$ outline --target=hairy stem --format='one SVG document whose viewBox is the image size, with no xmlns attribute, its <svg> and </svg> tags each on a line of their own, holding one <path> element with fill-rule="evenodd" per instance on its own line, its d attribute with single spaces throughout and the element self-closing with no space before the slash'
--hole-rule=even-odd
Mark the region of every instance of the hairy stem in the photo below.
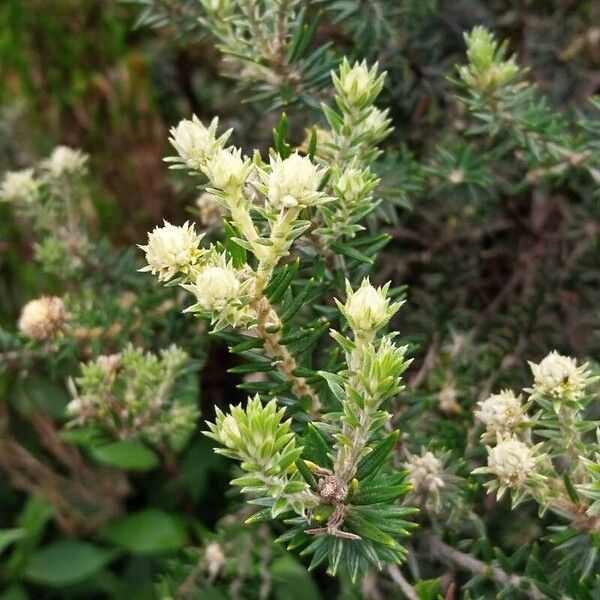
<svg viewBox="0 0 600 600">
<path fill-rule="evenodd" d="M 295 358 L 285 346 L 281 344 L 281 334 L 279 331 L 273 332 L 268 330 L 276 313 L 264 295 L 256 304 L 257 316 L 258 323 L 257 327 L 259 335 L 264 340 L 264 347 L 267 354 L 271 359 L 277 359 L 275 366 L 291 383 L 294 394 L 300 398 L 305 397 L 309 397 L 311 401 L 310 415 L 314 416 L 318 416 L 321 409 L 321 403 L 317 394 L 307 382 L 304 378 L 296 376 L 293 372 L 299 367 Z"/>
</svg>

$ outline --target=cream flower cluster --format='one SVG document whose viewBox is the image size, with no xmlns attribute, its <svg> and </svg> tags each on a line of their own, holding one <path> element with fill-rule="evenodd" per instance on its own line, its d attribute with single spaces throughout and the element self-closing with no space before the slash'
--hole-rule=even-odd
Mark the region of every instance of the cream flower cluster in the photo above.
<svg viewBox="0 0 600 600">
<path fill-rule="evenodd" d="M 207 544 L 205 550 L 203 559 L 210 581 L 214 580 L 219 574 L 225 565 L 226 561 L 226 557 L 220 544 L 214 540 Z"/>
<path fill-rule="evenodd" d="M 260 174 L 266 188 L 269 203 L 275 208 L 290 208 L 298 206 L 312 206 L 321 202 L 325 199 L 325 194 L 319 191 L 319 186 L 326 170 L 317 167 L 308 157 L 301 156 L 297 153 L 293 153 L 283 160 L 280 156 L 270 157 L 270 172 L 261 170 Z"/>
<path fill-rule="evenodd" d="M 413 487 L 414 493 L 420 495 L 427 495 L 434 494 L 445 486 L 442 476 L 442 461 L 431 452 L 428 451 L 420 456 L 416 455 L 410 456 L 406 464 L 406 468 L 409 473 L 409 480 Z"/>
<path fill-rule="evenodd" d="M 10 171 L 6 173 L 0 185 L 0 200 L 15 202 L 28 202 L 34 200 L 39 192 L 40 183 L 34 178 L 34 169 L 26 169 L 19 171 Z"/>
<path fill-rule="evenodd" d="M 207 192 L 202 192 L 195 202 L 201 223 L 206 227 L 212 227 L 221 225 L 226 212 L 226 210 L 213 195 Z"/>
<path fill-rule="evenodd" d="M 513 488 L 522 486 L 526 481 L 535 471 L 536 463 L 532 448 L 526 444 L 514 437 L 501 439 L 495 447 L 491 448 L 488 447 L 488 468 L 498 479 L 503 486 Z"/>
<path fill-rule="evenodd" d="M 237 276 L 236 271 L 230 266 L 213 266 L 209 265 L 201 269 L 193 284 L 183 286 L 193 293 L 202 309 L 211 312 L 222 311 L 233 300 L 239 298 L 241 287 L 241 283 Z"/>
<path fill-rule="evenodd" d="M 57 146 L 48 158 L 41 163 L 42 168 L 51 176 L 57 178 L 70 175 L 84 171 L 89 157 L 78 149 L 74 149 L 67 146 Z"/>
<path fill-rule="evenodd" d="M 217 139 L 216 135 L 218 124 L 218 118 L 213 119 L 208 128 L 194 114 L 191 120 L 184 119 L 175 127 L 171 128 L 169 140 L 179 156 L 166 158 L 165 162 L 180 163 L 184 166 L 194 170 L 200 170 L 205 164 L 224 144 L 230 135 L 231 129 Z"/>
<path fill-rule="evenodd" d="M 202 252 L 199 247 L 203 234 L 197 234 L 193 224 L 187 222 L 182 226 L 176 226 L 164 221 L 164 226 L 155 228 L 148 236 L 148 244 L 139 246 L 146 254 L 147 265 L 139 270 L 143 272 L 150 272 L 158 277 L 159 281 L 168 281 L 181 272 L 189 272 L 190 268 L 196 263 Z"/>
<path fill-rule="evenodd" d="M 553 351 L 538 364 L 529 362 L 534 378 L 534 391 L 539 394 L 546 395 L 555 400 L 576 400 L 584 395 L 587 378 L 587 364 L 578 366 L 576 360 Z"/>
<path fill-rule="evenodd" d="M 479 410 L 475 411 L 475 415 L 486 427 L 487 435 L 495 438 L 497 433 L 506 434 L 513 432 L 516 428 L 526 420 L 524 412 L 521 398 L 516 396 L 512 390 L 504 390 L 499 393 L 491 395 L 486 399 L 478 403 Z"/>
<path fill-rule="evenodd" d="M 216 152 L 207 160 L 202 169 L 213 187 L 226 193 L 227 194 L 234 195 L 239 191 L 249 175 L 252 169 L 252 162 L 247 158 L 242 157 L 241 150 L 232 147 L 225 149 L 220 149 Z"/>
<path fill-rule="evenodd" d="M 18 327 L 22 334 L 31 339 L 36 340 L 48 340 L 58 333 L 64 328 L 66 317 L 64 305 L 61 299 L 57 297 L 44 296 L 37 299 L 32 300 L 25 304 L 22 310 L 18 323 Z"/>
</svg>

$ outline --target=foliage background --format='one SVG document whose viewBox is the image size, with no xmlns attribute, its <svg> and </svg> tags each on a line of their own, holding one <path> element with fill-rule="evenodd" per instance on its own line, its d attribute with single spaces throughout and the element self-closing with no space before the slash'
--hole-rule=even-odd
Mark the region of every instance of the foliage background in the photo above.
<svg viewBox="0 0 600 600">
<path fill-rule="evenodd" d="M 382 45 L 377 31 L 369 31 L 363 49 L 354 44 L 352 24 L 343 26 L 325 18 L 316 37 L 334 40 L 345 52 L 379 58 L 390 74 L 380 105 L 390 107 L 397 131 L 387 142 L 390 158 L 383 164 L 384 184 L 396 205 L 395 216 L 384 228 L 393 237 L 374 268 L 378 280 L 408 285 L 408 302 L 396 326 L 415 344 L 409 402 L 420 402 L 424 410 L 436 410 L 439 392 L 450 380 L 458 392 L 459 414 L 447 416 L 438 443 L 455 449 L 466 445 L 464 419 L 484 390 L 526 380 L 525 359 L 539 358 L 551 348 L 580 357 L 598 357 L 598 201 L 581 175 L 571 173 L 552 182 L 532 180 L 528 168 L 514 165 L 513 156 L 497 161 L 461 139 L 465 114 L 450 95 L 452 66 L 465 60 L 462 32 L 483 22 L 508 43 L 553 106 L 574 116 L 600 86 L 600 7 L 597 2 L 411 1 L 398 2 L 391 19 L 393 35 Z M 168 154 L 168 128 L 193 112 L 206 121 L 217 113 L 226 127 L 235 126 L 235 143 L 246 148 L 268 148 L 279 112 L 267 112 L 261 104 L 241 104 L 246 94 L 222 74 L 222 61 L 211 40 L 194 31 L 183 35 L 172 26 L 134 28 L 141 7 L 107 0 L 4 0 L 0 6 L 0 169 L 28 166 L 60 143 L 82 148 L 92 156 L 90 198 L 95 210 L 94 233 L 125 249 L 143 241 L 148 230 L 165 218 L 177 223 L 186 219 L 197 193 L 186 178 L 167 170 L 161 158 Z M 127 510 L 158 509 L 183 515 L 189 527 L 166 523 L 174 547 L 201 541 L 237 501 L 227 492 L 228 466 L 210 451 L 211 443 L 197 436 L 179 459 L 179 480 L 164 482 L 159 472 L 135 474 L 135 491 L 127 501 Z M 120 556 L 91 580 L 66 589 L 48 586 L 31 565 L 31 553 L 23 549 L 26 583 L 13 586 L 5 597 L 152 597 L 157 574 L 164 572 L 164 552 L 156 557 Z M 11 332 L 25 300 L 61 289 L 58 282 L 33 263 L 32 237 L 16 224 L 7 205 L 0 205 L 0 325 Z M 203 418 L 213 418 L 215 405 L 223 407 L 243 399 L 238 376 L 226 371 L 238 363 L 220 341 L 199 334 L 190 350 L 200 366 L 197 396 Z M 26 382 L 5 373 L 0 380 L 0 394 L 15 401 L 34 392 L 49 411 L 65 402 L 64 375 L 40 369 Z M 29 517 L 22 515 L 26 497 L 11 488 L 0 471 L 0 529 L 27 518 L 41 525 L 35 546 L 49 543 L 58 535 L 40 506 L 28 505 Z M 491 542 L 510 552 L 540 537 L 539 523 L 525 518 L 506 524 L 506 513 L 499 509 L 487 524 Z M 296 561 L 274 549 L 276 565 L 272 566 L 275 597 L 294 598 L 293 576 L 311 589 L 316 585 Z M 345 591 L 320 572 L 313 578 L 325 598 Z M 163 328 L 183 335 L 189 322 L 172 310 Z M 300 142 L 304 124 L 300 108 L 289 107 L 293 136 Z M 149 348 L 160 348 L 164 339 L 153 330 L 141 336 Z M 459 167 L 467 176 L 457 184 L 448 176 Z M 432 433 L 425 424 L 417 433 L 427 442 Z M 493 178 L 497 171 L 506 172 L 510 185 Z M 2 568 L 3 577 L 20 569 L 9 565 Z M 114 559 L 97 556 L 102 565 Z"/>
</svg>

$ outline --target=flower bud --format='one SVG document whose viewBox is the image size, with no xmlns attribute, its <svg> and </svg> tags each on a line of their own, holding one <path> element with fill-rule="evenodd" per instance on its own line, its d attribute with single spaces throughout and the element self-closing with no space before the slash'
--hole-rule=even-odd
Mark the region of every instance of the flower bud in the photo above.
<svg viewBox="0 0 600 600">
<path fill-rule="evenodd" d="M 519 73 L 519 68 L 514 58 L 505 59 L 506 49 L 504 45 L 499 45 L 493 34 L 481 26 L 478 26 L 464 36 L 467 48 L 468 65 L 459 67 L 459 75 L 466 84 L 479 91 L 497 90 L 510 83 Z"/>
<path fill-rule="evenodd" d="M 42 340 L 47 340 L 63 329 L 66 317 L 64 305 L 61 299 L 57 297 L 48 297 L 44 296 L 26 303 L 23 308 L 19 319 L 18 326 L 19 330 L 27 337 L 31 339 Z"/>
<path fill-rule="evenodd" d="M 26 202 L 33 201 L 37 196 L 39 188 L 39 183 L 34 177 L 34 172 L 32 168 L 19 171 L 7 172 L 0 186 L 0 200 L 15 202 L 21 201 Z"/>
<path fill-rule="evenodd" d="M 517 487 L 523 485 L 528 477 L 535 472 L 535 462 L 532 451 L 527 445 L 515 438 L 507 438 L 499 441 L 498 445 L 493 448 L 488 448 L 488 466 L 490 470 L 500 481 L 504 485 L 508 487 Z"/>
<path fill-rule="evenodd" d="M 222 19 L 224 19 L 232 14 L 235 4 L 230 0 L 201 0 L 204 7 L 208 13 Z"/>
<path fill-rule="evenodd" d="M 365 181 L 364 173 L 359 169 L 348 169 L 342 173 L 335 185 L 336 192 L 344 198 L 348 204 L 354 204 L 357 202 L 364 196 L 365 190 L 368 186 L 368 181 Z"/>
<path fill-rule="evenodd" d="M 383 111 L 375 107 L 371 107 L 369 113 L 365 119 L 358 124 L 355 133 L 358 135 L 366 135 L 371 142 L 378 142 L 387 136 L 391 131 L 390 125 L 392 120 L 389 118 L 387 109 Z"/>
<path fill-rule="evenodd" d="M 348 285 L 348 296 L 345 305 L 337 304 L 342 310 L 355 334 L 361 333 L 372 334 L 388 322 L 392 315 L 398 307 L 397 305 L 390 307 L 387 295 L 387 285 L 382 288 L 376 288 L 371 285 L 368 279 L 364 279 L 359 289 L 353 293 Z"/>
<path fill-rule="evenodd" d="M 578 367 L 575 359 L 561 355 L 554 350 L 538 364 L 530 362 L 530 367 L 534 376 L 534 392 L 549 396 L 556 400 L 578 400 L 584 393 L 587 379 L 586 364 Z"/>
<path fill-rule="evenodd" d="M 79 172 L 83 172 L 89 157 L 78 149 L 74 149 L 67 146 L 57 146 L 50 155 L 50 157 L 42 162 L 42 167 L 53 177 L 57 178 Z"/>
<path fill-rule="evenodd" d="M 340 68 L 339 75 L 334 74 L 333 78 L 334 84 L 338 93 L 347 105 L 355 107 L 363 107 L 372 103 L 382 88 L 385 75 L 377 76 L 378 65 L 376 64 L 371 68 L 368 67 L 366 61 L 360 63 L 356 62 L 352 67 L 345 58 Z"/>
<path fill-rule="evenodd" d="M 295 153 L 284 159 L 278 156 L 271 159 L 271 168 L 270 173 L 263 173 L 262 177 L 267 189 L 269 203 L 275 208 L 290 208 L 294 206 L 313 206 L 324 198 L 324 194 L 318 191 L 324 170 L 319 168 L 307 157 Z"/>
<path fill-rule="evenodd" d="M 175 226 L 164 220 L 164 226 L 155 228 L 148 236 L 148 244 L 144 246 L 139 246 L 146 254 L 147 266 L 139 270 L 143 272 L 150 272 L 158 277 L 158 281 L 167 281 L 171 279 L 179 272 L 186 272 L 196 261 L 202 252 L 198 246 L 203 236 L 196 234 L 193 224 L 186 223 L 182 226 Z"/>
</svg>

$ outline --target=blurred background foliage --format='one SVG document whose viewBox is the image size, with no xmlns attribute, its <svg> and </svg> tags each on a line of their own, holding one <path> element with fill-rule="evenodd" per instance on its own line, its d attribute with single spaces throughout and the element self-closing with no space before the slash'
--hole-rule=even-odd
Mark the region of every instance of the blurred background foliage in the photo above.
<svg viewBox="0 0 600 600">
<path fill-rule="evenodd" d="M 392 237 L 374 270 L 377 280 L 409 285 L 408 302 L 396 325 L 413 342 L 416 359 L 408 378 L 410 393 L 402 402 L 445 418 L 420 423 L 411 433 L 427 443 L 435 428 L 439 447 L 461 449 L 473 442 L 466 437 L 472 404 L 489 390 L 525 380 L 525 359 L 539 358 L 552 348 L 581 357 L 598 357 L 599 264 L 597 257 L 600 216 L 596 181 L 574 169 L 547 177 L 540 165 L 529 166 L 509 140 L 492 143 L 464 133 L 473 125 L 453 93 L 453 65 L 464 62 L 463 32 L 483 23 L 508 44 L 551 105 L 574 122 L 599 110 L 586 102 L 600 90 L 600 4 L 592 0 L 529 1 L 421 0 L 382 1 L 327 0 L 313 4 L 327 9 L 315 34 L 315 45 L 332 40 L 331 61 L 344 54 L 379 61 L 389 74 L 380 104 L 389 107 L 395 128 L 378 169 L 395 210 L 381 227 Z M 195 0 L 117 2 L 113 0 L 3 0 L 0 4 L 0 170 L 28 167 L 59 143 L 81 148 L 91 155 L 87 193 L 93 209 L 92 232 L 123 251 L 145 240 L 146 232 L 164 218 L 180 224 L 187 218 L 197 194 L 187 178 L 166 169 L 168 128 L 193 112 L 205 121 L 218 113 L 225 128 L 235 126 L 234 143 L 247 149 L 267 147 L 280 113 L 258 102 L 243 103 L 249 91 L 224 74 L 223 58 L 191 16 L 203 14 Z M 178 473 L 164 481 L 173 461 L 161 456 L 164 470 L 154 471 L 147 464 L 131 474 L 127 513 L 104 532 L 106 547 L 58 537 L 47 503 L 14 490 L 0 472 L 0 552 L 12 548 L 0 576 L 15 583 L 0 598 L 153 598 L 157 573 L 164 572 L 164 555 L 189 543 L 207 543 L 217 522 L 220 540 L 241 539 L 224 516 L 238 501 L 227 489 L 228 468 L 202 436 L 196 436 L 178 460 Z M 184 341 L 200 373 L 195 389 L 203 418 L 212 418 L 215 404 L 225 406 L 241 398 L 237 376 L 225 371 L 237 363 L 219 342 L 207 341 L 198 325 L 186 340 L 192 321 L 167 308 L 141 332 L 133 321 L 107 344 L 117 347 L 132 339 L 156 351 L 170 338 Z M 274 598 L 360 597 L 319 573 L 312 579 L 296 559 L 271 546 L 269 530 L 245 531 L 246 546 L 231 545 L 230 579 L 255 582 L 248 589 L 258 589 L 270 568 Z M 59 291 L 62 285 L 55 275 L 42 273 L 33 260 L 33 237 L 20 227 L 6 204 L 0 204 L 0 325 L 12 332 L 21 307 L 30 298 Z M 21 397 L 56 416 L 68 398 L 63 383 L 78 365 L 58 362 L 52 369 L 33 362 L 28 379 L 0 378 L 0 393 L 18 407 Z M 508 522 L 500 509 L 487 523 L 487 533 L 497 544 L 514 551 L 540 537 L 540 522 L 528 520 L 526 507 Z M 288 106 L 293 139 L 299 144 L 311 119 L 301 106 Z M 151 284 L 140 275 L 134 286 L 151 306 L 175 301 L 170 291 L 147 291 Z M 192 569 L 177 563 L 159 587 L 166 595 L 174 583 L 186 582 Z M 17 433 L 39 452 L 39 431 L 19 423 Z M 119 298 L 101 298 L 107 322 L 119 315 Z M 398 422 L 409 431 L 413 413 L 398 405 Z M 61 557 L 77 557 L 69 579 Z M 479 553 L 493 557 L 492 543 L 480 541 Z M 122 272 L 136 271 L 131 250 Z M 229 597 L 216 590 L 205 598 Z M 394 593 L 385 581 L 379 591 Z"/>
</svg>

